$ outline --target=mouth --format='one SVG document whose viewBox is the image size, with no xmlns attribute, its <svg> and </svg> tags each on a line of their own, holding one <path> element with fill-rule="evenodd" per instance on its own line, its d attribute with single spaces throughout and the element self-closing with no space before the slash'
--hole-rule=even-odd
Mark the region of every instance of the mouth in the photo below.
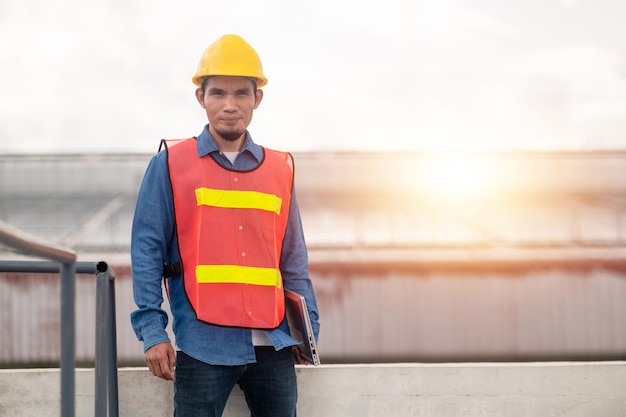
<svg viewBox="0 0 626 417">
<path fill-rule="evenodd" d="M 237 123 L 240 119 L 239 117 L 229 117 L 225 118 L 221 118 L 220 121 L 226 124 L 233 124 Z"/>
</svg>

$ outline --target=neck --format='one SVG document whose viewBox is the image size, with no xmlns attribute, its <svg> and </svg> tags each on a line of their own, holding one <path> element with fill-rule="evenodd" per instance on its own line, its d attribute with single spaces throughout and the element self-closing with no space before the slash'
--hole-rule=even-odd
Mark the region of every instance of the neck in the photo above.
<svg viewBox="0 0 626 417">
<path fill-rule="evenodd" d="M 243 138 L 235 141 L 227 141 L 220 137 L 214 137 L 219 149 L 223 152 L 239 152 L 243 144 L 244 140 Z"/>
<path fill-rule="evenodd" d="M 219 149 L 223 152 L 236 152 L 240 151 L 241 147 L 242 147 L 246 137 L 245 131 L 242 136 L 237 139 L 233 140 L 229 140 L 225 139 L 218 133 L 209 126 L 209 131 L 214 139 Z"/>
</svg>

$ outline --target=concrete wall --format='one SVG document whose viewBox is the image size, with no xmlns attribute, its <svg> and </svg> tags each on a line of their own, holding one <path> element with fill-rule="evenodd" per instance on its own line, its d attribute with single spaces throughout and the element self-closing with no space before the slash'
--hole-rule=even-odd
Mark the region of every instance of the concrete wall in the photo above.
<svg viewBox="0 0 626 417">
<path fill-rule="evenodd" d="M 574 363 L 556 362 L 550 363 L 419 364 L 331 365 L 297 368 L 299 389 L 298 416 L 303 417 L 315 416 L 380 417 L 457 417 L 495 416 L 518 417 L 538 416 L 545 417 L 622 417 L 626 415 L 626 362 L 584 362 Z M 38 417 L 59 415 L 59 386 L 60 376 L 58 370 L 0 370 L 0 416 Z M 172 384 L 152 377 L 145 368 L 126 368 L 119 371 L 120 417 L 163 417 L 172 415 Z M 93 416 L 94 400 L 94 370 L 80 369 L 76 376 L 76 416 L 81 417 Z M 235 388 L 223 417 L 246 416 L 247 412 L 241 392 Z"/>
</svg>

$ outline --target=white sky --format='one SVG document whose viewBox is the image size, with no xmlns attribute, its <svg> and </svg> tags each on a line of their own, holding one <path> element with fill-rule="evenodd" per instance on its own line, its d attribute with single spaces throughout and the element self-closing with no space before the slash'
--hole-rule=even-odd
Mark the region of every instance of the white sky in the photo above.
<svg viewBox="0 0 626 417">
<path fill-rule="evenodd" d="M 256 112 L 250 130 L 257 143 L 290 151 L 440 149 L 626 149 L 626 0 L 387 0 L 383 1 L 327 0 L 304 2 L 293 0 L 247 0 L 224 2 L 193 0 L 3 0 L 0 6 L 0 152 L 156 151 L 160 138 L 190 137 L 199 133 L 206 120 L 193 95 L 191 79 L 203 50 L 223 33 L 240 33 L 260 54 L 269 81 L 261 107 Z"/>
</svg>

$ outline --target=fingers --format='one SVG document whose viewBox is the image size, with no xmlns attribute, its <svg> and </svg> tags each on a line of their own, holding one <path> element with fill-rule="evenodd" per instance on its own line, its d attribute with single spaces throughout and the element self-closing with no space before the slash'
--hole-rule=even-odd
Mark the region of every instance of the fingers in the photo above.
<svg viewBox="0 0 626 417">
<path fill-rule="evenodd" d="M 302 358 L 299 347 L 297 346 L 293 346 L 293 348 L 294 362 L 297 364 L 308 364 L 308 362 L 303 358 Z"/>
<path fill-rule="evenodd" d="M 170 342 L 164 342 L 150 347 L 145 353 L 145 357 L 148 368 L 153 375 L 166 380 L 174 381 L 174 372 L 176 361 L 175 352 Z"/>
<path fill-rule="evenodd" d="M 171 344 L 170 344 L 168 352 L 169 371 L 173 374 L 176 364 L 176 355 L 173 348 L 172 348 Z"/>
</svg>

